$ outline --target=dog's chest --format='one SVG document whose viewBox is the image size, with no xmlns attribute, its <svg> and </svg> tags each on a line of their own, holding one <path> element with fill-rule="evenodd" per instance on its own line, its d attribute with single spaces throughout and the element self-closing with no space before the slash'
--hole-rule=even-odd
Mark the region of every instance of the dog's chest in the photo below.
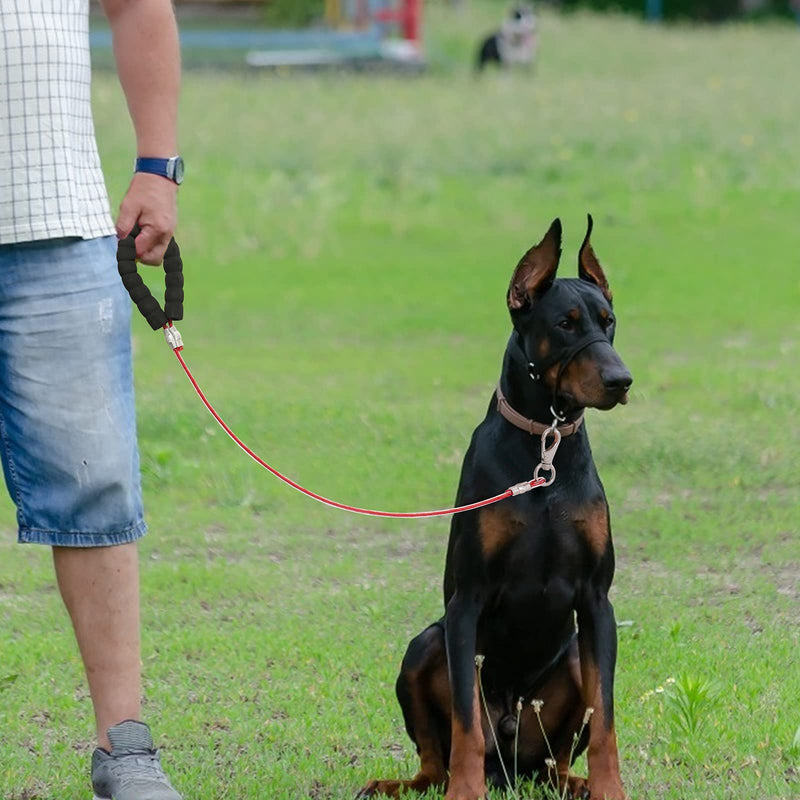
<svg viewBox="0 0 800 800">
<path fill-rule="evenodd" d="M 577 583 L 593 568 L 604 553 L 609 542 L 609 530 L 607 509 L 604 499 L 600 496 L 588 501 L 577 501 L 573 498 L 548 503 L 511 504 L 487 509 L 481 513 L 479 520 L 479 534 L 482 552 L 493 580 L 513 584 L 531 585 L 545 592 L 550 584 L 563 582 Z"/>
<path fill-rule="evenodd" d="M 575 504 L 567 506 L 552 505 L 548 508 L 513 514 L 503 512 L 494 521 L 498 528 L 494 533 L 499 540 L 501 519 L 506 537 L 488 563 L 491 589 L 479 626 L 479 639 L 498 652 L 518 652 L 532 650 L 525 658 L 535 661 L 549 656 L 552 646 L 559 643 L 574 626 L 574 614 L 581 589 L 597 561 L 585 539 L 586 513 L 574 514 Z"/>
<path fill-rule="evenodd" d="M 574 612 L 578 592 L 573 576 L 556 567 L 548 573 L 538 569 L 525 570 L 519 561 L 506 574 L 507 580 L 496 582 L 481 615 L 478 627 L 478 640 L 482 649 L 498 656 L 501 662 L 509 665 L 528 666 L 546 662 L 574 628 Z"/>
</svg>

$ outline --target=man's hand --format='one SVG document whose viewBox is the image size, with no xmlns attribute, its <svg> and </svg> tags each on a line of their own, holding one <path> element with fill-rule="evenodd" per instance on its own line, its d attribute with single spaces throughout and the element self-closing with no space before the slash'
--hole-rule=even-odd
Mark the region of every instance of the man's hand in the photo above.
<svg viewBox="0 0 800 800">
<path fill-rule="evenodd" d="M 177 185 L 168 179 L 161 176 L 148 173 L 135 173 L 125 196 L 122 201 L 116 224 L 117 237 L 126 238 L 137 222 L 142 232 L 135 239 L 137 259 L 147 265 L 157 265 L 161 263 L 166 249 L 175 229 L 177 221 Z"/>
</svg>

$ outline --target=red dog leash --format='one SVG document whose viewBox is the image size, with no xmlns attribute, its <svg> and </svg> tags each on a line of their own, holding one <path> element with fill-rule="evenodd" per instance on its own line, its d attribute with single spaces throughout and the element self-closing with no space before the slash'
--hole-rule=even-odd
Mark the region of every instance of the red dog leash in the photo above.
<svg viewBox="0 0 800 800">
<path fill-rule="evenodd" d="M 127 238 L 119 242 L 117 254 L 118 268 L 121 278 L 133 301 L 153 329 L 163 328 L 166 339 L 195 391 L 205 407 L 233 442 L 262 467 L 295 490 L 327 506 L 350 512 L 369 516 L 399 518 L 417 518 L 450 515 L 480 508 L 552 483 L 555 473 L 552 462 L 561 437 L 555 420 L 550 428 L 542 434 L 542 457 L 532 479 L 513 485 L 498 495 L 481 501 L 452 508 L 414 512 L 393 512 L 361 508 L 337 502 L 307 489 L 289 478 L 263 460 L 237 436 L 212 406 L 192 374 L 182 355 L 183 345 L 182 337 L 171 320 L 183 318 L 183 285 L 182 262 L 177 244 L 172 238 L 165 255 L 164 266 L 166 281 L 165 303 L 163 310 L 137 272 L 134 240 L 139 231 L 135 228 Z M 538 476 L 542 469 L 550 471 L 550 479 Z M 547 446 L 547 436 L 554 436 L 553 444 Z"/>
</svg>

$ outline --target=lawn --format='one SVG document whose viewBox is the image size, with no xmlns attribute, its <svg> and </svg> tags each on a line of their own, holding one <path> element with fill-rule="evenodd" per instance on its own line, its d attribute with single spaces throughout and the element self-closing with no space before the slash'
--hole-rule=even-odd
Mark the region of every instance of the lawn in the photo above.
<svg viewBox="0 0 800 800">
<path fill-rule="evenodd" d="M 556 215 L 566 226 L 562 274 L 573 275 L 587 210 L 595 215 L 594 245 L 613 287 L 619 324 L 617 347 L 636 378 L 629 406 L 587 416 L 595 456 L 611 502 L 618 567 L 612 596 L 620 626 L 616 698 L 623 776 L 632 798 L 740 800 L 800 797 L 800 430 L 800 262 L 797 257 L 800 168 L 795 87 L 797 31 L 789 26 L 651 27 L 620 17 L 542 15 L 542 57 L 535 74 L 471 76 L 471 46 L 496 12 L 478 4 L 459 11 L 435 7 L 428 16 L 433 70 L 419 78 L 188 73 L 183 86 L 181 141 L 187 164 L 178 235 L 186 266 L 185 357 L 221 414 L 262 456 L 317 491 L 351 503 L 403 510 L 444 506 L 454 495 L 461 457 L 491 395 L 510 324 L 503 297 L 514 264 Z M 394 698 L 393 681 L 408 638 L 439 615 L 447 521 L 387 521 L 348 516 L 306 500 L 255 466 L 212 424 L 159 334 L 134 320 L 139 428 L 149 535 L 141 542 L 146 710 L 174 782 L 191 798 L 348 798 L 371 777 L 411 776 L 416 759 Z M 4 498 L 0 511 L 0 793 L 3 800 L 85 800 L 93 721 L 81 667 L 45 548 L 16 545 L 12 503 Z M 114 205 L 128 181 L 134 142 L 115 77 L 101 72 L 95 79 L 96 126 Z M 710 683 L 682 717 L 671 680 Z"/>
</svg>

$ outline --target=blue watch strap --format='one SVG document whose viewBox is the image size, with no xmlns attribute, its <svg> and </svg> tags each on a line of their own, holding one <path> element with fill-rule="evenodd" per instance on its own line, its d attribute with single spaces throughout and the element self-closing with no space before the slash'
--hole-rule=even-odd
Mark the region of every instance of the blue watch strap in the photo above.
<svg viewBox="0 0 800 800">
<path fill-rule="evenodd" d="M 162 158 L 149 158 L 145 157 L 135 159 L 134 172 L 144 172 L 159 175 L 165 177 L 169 177 L 168 170 L 168 166 L 170 159 Z"/>
</svg>

